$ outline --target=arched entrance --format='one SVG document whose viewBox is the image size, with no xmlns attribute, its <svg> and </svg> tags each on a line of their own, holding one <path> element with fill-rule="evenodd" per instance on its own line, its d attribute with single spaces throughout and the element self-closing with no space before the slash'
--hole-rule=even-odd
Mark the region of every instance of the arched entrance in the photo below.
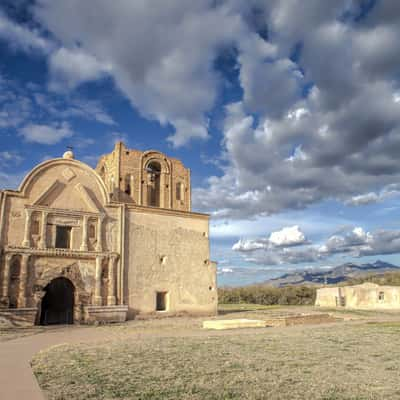
<svg viewBox="0 0 400 400">
<path fill-rule="evenodd" d="M 70 280 L 62 277 L 53 279 L 44 289 L 45 293 L 41 305 L 40 324 L 42 325 L 59 324 L 73 324 L 74 296 L 75 289 Z"/>
</svg>

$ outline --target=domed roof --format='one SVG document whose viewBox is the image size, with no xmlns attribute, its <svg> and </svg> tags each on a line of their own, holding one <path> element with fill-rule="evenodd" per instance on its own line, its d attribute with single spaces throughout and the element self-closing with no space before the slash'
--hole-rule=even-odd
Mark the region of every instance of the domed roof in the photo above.
<svg viewBox="0 0 400 400">
<path fill-rule="evenodd" d="M 66 159 L 74 159 L 74 153 L 70 150 L 67 151 L 63 154 L 63 158 Z"/>
</svg>

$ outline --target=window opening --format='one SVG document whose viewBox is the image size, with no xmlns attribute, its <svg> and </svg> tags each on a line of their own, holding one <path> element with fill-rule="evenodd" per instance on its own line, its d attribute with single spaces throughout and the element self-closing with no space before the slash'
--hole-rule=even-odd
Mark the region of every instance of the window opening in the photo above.
<svg viewBox="0 0 400 400">
<path fill-rule="evenodd" d="M 31 231 L 33 235 L 38 235 L 39 233 L 39 221 L 37 220 L 33 220 L 32 225 Z"/>
<path fill-rule="evenodd" d="M 95 226 L 92 224 L 90 224 L 89 227 L 89 233 L 88 231 L 89 237 L 90 239 L 94 239 L 96 235 L 95 234 Z"/>
<path fill-rule="evenodd" d="M 156 311 L 166 311 L 167 307 L 167 292 L 157 292 L 156 295 Z"/>
<path fill-rule="evenodd" d="M 56 229 L 56 248 L 70 248 L 71 246 L 71 233 L 72 229 L 71 227 L 63 226 L 57 226 Z"/>
<path fill-rule="evenodd" d="M 158 207 L 160 206 L 160 185 L 161 169 L 161 165 L 157 162 L 150 162 L 146 169 L 148 176 L 148 194 L 147 192 L 148 200 L 148 205 Z"/>
<path fill-rule="evenodd" d="M 178 182 L 176 185 L 176 198 L 178 201 L 183 200 L 183 189 L 182 191 L 183 186 L 181 182 Z"/>
</svg>

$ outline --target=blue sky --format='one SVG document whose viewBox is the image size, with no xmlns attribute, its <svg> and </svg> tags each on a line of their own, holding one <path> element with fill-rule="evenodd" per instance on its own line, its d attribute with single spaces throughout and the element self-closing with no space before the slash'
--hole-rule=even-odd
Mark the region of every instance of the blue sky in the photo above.
<svg viewBox="0 0 400 400">
<path fill-rule="evenodd" d="M 94 166 L 99 156 L 110 151 L 116 140 L 123 140 L 129 147 L 143 150 L 153 148 L 180 159 L 192 170 L 193 209 L 211 214 L 211 247 L 213 259 L 219 262 L 218 277 L 220 285 L 237 285 L 258 282 L 294 269 L 329 267 L 348 261 L 368 262 L 380 259 L 399 264 L 400 240 L 399 220 L 400 166 L 398 155 L 400 151 L 400 5 L 399 1 L 347 0 L 333 2 L 289 0 L 220 0 L 152 2 L 122 0 L 116 3 L 103 0 L 93 2 L 36 0 L 9 0 L 0 3 L 0 188 L 16 188 L 26 172 L 43 160 L 61 155 L 67 146 L 73 146 L 77 158 Z"/>
</svg>

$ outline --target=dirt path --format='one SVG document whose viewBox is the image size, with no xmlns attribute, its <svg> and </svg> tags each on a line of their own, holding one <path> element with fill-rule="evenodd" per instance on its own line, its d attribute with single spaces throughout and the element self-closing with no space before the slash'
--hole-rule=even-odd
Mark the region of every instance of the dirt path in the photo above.
<svg viewBox="0 0 400 400">
<path fill-rule="evenodd" d="M 91 342 L 105 339 L 105 330 L 87 327 L 60 327 L 42 333 L 0 343 L 0 399 L 5 400 L 41 400 L 45 399 L 32 372 L 30 365 L 30 361 L 34 355 L 41 350 L 57 344 L 67 343 Z"/>
</svg>

